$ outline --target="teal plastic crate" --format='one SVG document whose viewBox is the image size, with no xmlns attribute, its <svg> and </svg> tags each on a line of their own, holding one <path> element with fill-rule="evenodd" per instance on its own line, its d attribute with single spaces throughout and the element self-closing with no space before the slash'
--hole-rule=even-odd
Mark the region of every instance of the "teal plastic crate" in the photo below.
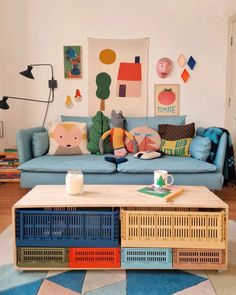
<svg viewBox="0 0 236 295">
<path fill-rule="evenodd" d="M 168 248 L 122 248 L 121 253 L 121 267 L 127 269 L 172 269 L 172 249 Z"/>
</svg>

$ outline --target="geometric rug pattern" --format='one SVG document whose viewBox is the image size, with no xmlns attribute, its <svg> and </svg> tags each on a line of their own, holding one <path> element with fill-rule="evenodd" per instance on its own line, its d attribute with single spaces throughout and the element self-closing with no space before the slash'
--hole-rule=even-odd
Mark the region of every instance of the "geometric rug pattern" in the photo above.
<svg viewBox="0 0 236 295">
<path fill-rule="evenodd" d="M 12 228 L 10 227 L 0 235 L 0 294 L 13 295 L 73 295 L 77 294 L 96 295 L 167 295 L 171 294 L 180 295 L 232 295 L 236 293 L 236 222 L 230 220 L 229 233 L 229 265 L 228 270 L 220 274 L 216 271 L 191 271 L 169 270 L 90 270 L 86 271 L 82 270 L 74 271 L 27 271 L 21 272 L 17 271 L 13 268 L 12 245 Z"/>
</svg>

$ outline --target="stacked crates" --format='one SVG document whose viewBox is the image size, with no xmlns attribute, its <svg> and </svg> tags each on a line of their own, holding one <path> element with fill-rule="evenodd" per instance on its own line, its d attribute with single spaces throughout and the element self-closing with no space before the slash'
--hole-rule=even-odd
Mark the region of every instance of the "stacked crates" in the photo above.
<svg viewBox="0 0 236 295">
<path fill-rule="evenodd" d="M 120 259 L 119 238 L 120 234 L 119 227 L 119 210 L 106 208 L 101 210 L 97 209 L 69 208 L 65 208 L 60 210 L 52 208 L 50 209 L 39 208 L 35 209 L 16 209 L 16 235 L 17 257 L 17 265 L 23 267 L 31 267 L 32 265 L 36 267 L 58 267 L 85 268 L 93 268 L 120 267 Z"/>
<path fill-rule="evenodd" d="M 103 208 L 97 209 L 73 207 L 60 207 L 56 208 L 38 208 L 26 209 L 20 208 L 15 210 L 16 226 L 16 244 L 17 248 L 16 257 L 18 267 L 27 268 L 79 268 L 87 269 L 92 268 L 154 269 L 225 269 L 227 261 L 226 254 L 226 213 L 223 209 L 177 208 L 144 207 L 120 208 Z"/>
<path fill-rule="evenodd" d="M 121 266 L 125 268 L 143 268 L 145 264 L 150 266 L 144 268 L 149 268 L 202 269 L 216 269 L 225 268 L 226 224 L 226 213 L 222 210 L 208 211 L 204 209 L 203 211 L 182 210 L 178 208 L 174 208 L 163 210 L 159 208 L 125 208 L 121 210 L 121 237 L 122 257 Z M 169 262 L 173 260 L 173 264 Z"/>
</svg>

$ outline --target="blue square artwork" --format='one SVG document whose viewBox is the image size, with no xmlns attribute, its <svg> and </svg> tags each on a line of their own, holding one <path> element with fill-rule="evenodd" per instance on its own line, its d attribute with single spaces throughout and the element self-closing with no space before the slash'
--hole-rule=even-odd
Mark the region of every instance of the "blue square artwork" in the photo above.
<svg viewBox="0 0 236 295">
<path fill-rule="evenodd" d="M 191 70 L 193 70 L 196 64 L 196 61 L 195 60 L 191 55 L 187 63 Z"/>
</svg>

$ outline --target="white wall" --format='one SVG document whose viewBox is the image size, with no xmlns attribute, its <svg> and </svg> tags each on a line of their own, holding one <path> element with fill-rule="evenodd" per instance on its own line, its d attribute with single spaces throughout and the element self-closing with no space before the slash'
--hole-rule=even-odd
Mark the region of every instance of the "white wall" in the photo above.
<svg viewBox="0 0 236 295">
<path fill-rule="evenodd" d="M 154 84 L 161 83 L 180 83 L 180 114 L 187 114 L 187 122 L 194 121 L 197 126 L 224 125 L 226 72 L 227 36 L 227 26 L 228 18 L 236 9 L 235 0 L 200 0 L 145 0 L 98 0 L 23 0 L 19 1 L 11 0 L 1 0 L 4 4 L 4 31 L 3 42 L 4 46 L 3 63 L 3 71 L 4 92 L 0 94 L 41 98 L 47 97 L 48 92 L 47 81 L 51 75 L 48 69 L 35 68 L 34 72 L 36 80 L 32 81 L 24 78 L 17 73 L 30 63 L 52 63 L 55 68 L 55 77 L 58 81 L 58 87 L 55 91 L 56 101 L 50 106 L 47 122 L 60 119 L 60 114 L 87 116 L 88 112 L 87 103 L 87 79 L 88 75 L 87 62 L 87 37 L 104 38 L 133 38 L 150 37 L 149 72 L 149 116 L 154 115 Z M 11 108 L 8 112 L 6 120 L 8 146 L 14 144 L 15 131 L 20 127 L 38 126 L 42 123 L 45 105 L 36 103 L 28 103 L 10 100 Z M 64 79 L 63 64 L 63 45 L 81 45 L 83 52 L 83 79 L 79 80 Z M 181 52 L 186 56 L 193 55 L 197 61 L 197 65 L 189 81 L 186 85 L 180 78 L 181 71 L 176 61 Z M 175 64 L 174 71 L 168 79 L 161 79 L 157 77 L 155 70 L 156 61 L 163 56 L 171 58 Z M 76 108 L 68 109 L 64 105 L 66 95 L 73 95 L 76 88 L 80 89 L 85 99 Z"/>
</svg>

